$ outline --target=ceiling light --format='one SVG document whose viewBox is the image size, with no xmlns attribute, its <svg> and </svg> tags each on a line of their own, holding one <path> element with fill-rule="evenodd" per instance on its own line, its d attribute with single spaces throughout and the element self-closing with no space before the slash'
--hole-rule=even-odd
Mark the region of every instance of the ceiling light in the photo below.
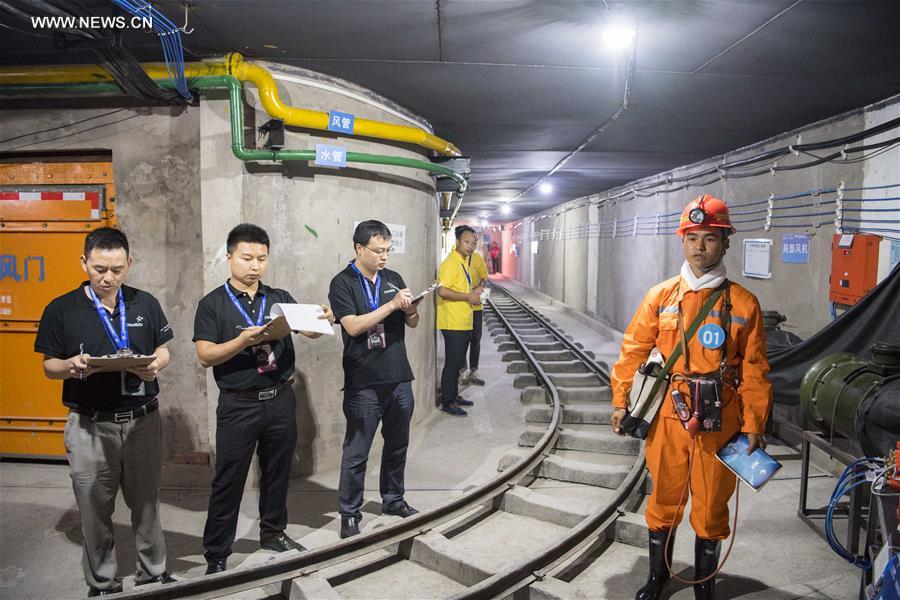
<svg viewBox="0 0 900 600">
<path fill-rule="evenodd" d="M 488 225 L 488 221 L 487 218 L 482 218 L 481 221 L 481 226 L 484 227 Z"/>
<path fill-rule="evenodd" d="M 553 187 L 551 183 L 547 181 L 543 181 L 539 186 L 539 190 L 543 193 L 548 194 L 553 191 Z"/>
<path fill-rule="evenodd" d="M 509 204 L 508 203 L 502 205 L 500 210 L 502 215 L 507 215 L 511 213 L 511 208 Z"/>
<path fill-rule="evenodd" d="M 633 28 L 620 25 L 611 26 L 604 30 L 601 35 L 603 41 L 607 48 L 615 51 L 624 49 L 629 47 L 636 33 Z"/>
</svg>

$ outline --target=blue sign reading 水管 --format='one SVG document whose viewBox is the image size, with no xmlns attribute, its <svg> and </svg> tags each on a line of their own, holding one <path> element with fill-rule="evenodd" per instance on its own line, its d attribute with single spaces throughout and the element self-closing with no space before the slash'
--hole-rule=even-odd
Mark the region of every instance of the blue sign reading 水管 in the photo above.
<svg viewBox="0 0 900 600">
<path fill-rule="evenodd" d="M 316 155 L 315 164 L 322 166 L 339 167 L 343 167 L 347 166 L 346 151 L 344 147 L 324 144 L 316 144 Z"/>
<path fill-rule="evenodd" d="M 354 115 L 337 111 L 330 111 L 329 113 L 328 130 L 341 133 L 352 134 L 354 129 L 355 121 Z"/>
<path fill-rule="evenodd" d="M 725 332 L 719 325 L 710 323 L 701 327 L 697 333 L 697 337 L 703 347 L 710 349 L 715 349 L 720 347 L 725 341 Z"/>
<path fill-rule="evenodd" d="M 800 264 L 809 264 L 809 236 L 805 234 L 784 234 L 782 241 L 782 256 L 781 258 L 783 263 Z"/>
</svg>

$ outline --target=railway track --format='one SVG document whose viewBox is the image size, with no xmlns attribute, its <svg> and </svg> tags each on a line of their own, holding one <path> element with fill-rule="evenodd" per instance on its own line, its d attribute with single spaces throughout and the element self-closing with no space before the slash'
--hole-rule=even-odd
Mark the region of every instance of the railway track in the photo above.
<svg viewBox="0 0 900 600">
<path fill-rule="evenodd" d="M 612 434 L 608 425 L 611 412 L 608 368 L 526 304 L 519 302 L 496 284 L 484 320 L 528 409 L 518 449 L 501 458 L 497 476 L 436 507 L 390 525 L 324 547 L 279 555 L 262 564 L 162 586 L 149 586 L 114 597 L 150 599 L 239 597 L 244 598 L 490 598 L 526 594 L 527 587 L 539 588 L 544 597 L 578 597 L 582 593 L 570 582 L 587 562 L 601 560 L 605 551 L 621 541 L 645 544 L 644 522 L 633 513 L 642 501 L 645 469 L 641 442 Z"/>
</svg>

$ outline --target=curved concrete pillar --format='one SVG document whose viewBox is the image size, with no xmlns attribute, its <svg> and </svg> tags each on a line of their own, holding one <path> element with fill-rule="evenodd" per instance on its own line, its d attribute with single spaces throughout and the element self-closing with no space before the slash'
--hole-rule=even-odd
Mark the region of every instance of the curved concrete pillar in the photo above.
<svg viewBox="0 0 900 600">
<path fill-rule="evenodd" d="M 228 104 L 224 96 L 204 96 L 201 101 L 201 197 L 204 293 L 223 283 L 228 275 L 224 244 L 228 231 L 239 222 L 252 222 L 266 229 L 272 241 L 267 284 L 286 289 L 301 303 L 326 303 L 329 282 L 354 256 L 352 235 L 356 222 L 371 219 L 405 227 L 404 251 L 392 254 L 387 267 L 400 272 L 411 289 L 420 289 L 435 280 L 440 233 L 433 180 L 426 172 L 397 167 L 356 165 L 340 169 L 320 167 L 307 163 L 275 164 L 245 164 L 233 157 L 230 150 Z M 335 336 L 312 340 L 296 335 L 297 359 L 296 390 L 299 439 L 294 474 L 301 475 L 339 466 L 345 421 L 342 412 L 342 343 L 338 329 Z M 408 125 L 419 118 L 397 116 L 405 111 L 359 87 L 301 69 L 264 62 L 276 78 L 283 101 L 292 105 L 324 111 L 336 110 L 360 117 Z M 425 302 L 419 327 L 407 333 L 407 347 L 415 376 L 414 389 L 417 402 L 413 426 L 434 410 L 435 371 L 434 302 Z M 289 128 L 286 133 L 285 148 L 314 149 L 316 142 L 344 146 L 347 151 L 424 158 L 420 148 L 357 138 L 341 137 L 324 132 Z M 269 119 L 261 107 L 252 85 L 245 88 L 246 142 L 263 145 L 254 129 Z M 210 371 L 207 377 L 210 450 L 214 452 L 217 390 Z M 338 91 L 287 81 L 283 78 L 309 78 L 364 99 L 351 98 Z"/>
</svg>

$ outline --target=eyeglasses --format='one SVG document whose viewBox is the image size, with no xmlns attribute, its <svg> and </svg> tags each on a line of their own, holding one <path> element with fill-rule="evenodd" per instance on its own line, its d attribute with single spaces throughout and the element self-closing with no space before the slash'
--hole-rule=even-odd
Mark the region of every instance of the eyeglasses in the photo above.
<svg viewBox="0 0 900 600">
<path fill-rule="evenodd" d="M 387 256 L 391 254 L 394 250 L 393 246 L 386 248 L 381 248 L 375 249 L 365 246 L 365 248 L 372 252 L 376 255 L 380 257 L 381 256 Z"/>
</svg>

